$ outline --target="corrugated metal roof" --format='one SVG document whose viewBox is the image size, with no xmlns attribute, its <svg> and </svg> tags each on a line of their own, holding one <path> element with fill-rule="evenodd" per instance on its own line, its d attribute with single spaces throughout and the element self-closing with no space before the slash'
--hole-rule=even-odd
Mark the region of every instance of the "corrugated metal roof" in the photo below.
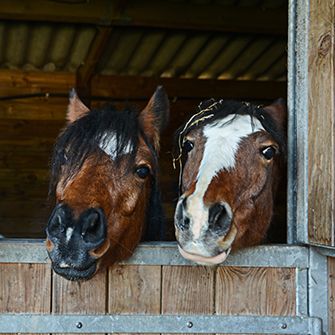
<svg viewBox="0 0 335 335">
<path fill-rule="evenodd" d="M 286 80 L 286 37 L 279 35 L 275 36 L 258 34 L 191 31 L 156 28 L 122 27 L 118 26 L 114 28 L 97 67 L 98 74 L 107 74 L 130 75 L 216 79 L 259 80 Z M 3 21 L 0 24 L 0 69 L 15 69 L 43 71 L 62 71 L 75 72 L 80 64 L 84 62 L 98 28 L 91 24 L 52 23 Z M 216 3 L 222 5 L 223 11 L 226 6 L 274 8 L 282 8 L 288 2 L 281 0 L 219 0 L 215 1 L 205 0 L 192 0 L 193 5 Z"/>
</svg>

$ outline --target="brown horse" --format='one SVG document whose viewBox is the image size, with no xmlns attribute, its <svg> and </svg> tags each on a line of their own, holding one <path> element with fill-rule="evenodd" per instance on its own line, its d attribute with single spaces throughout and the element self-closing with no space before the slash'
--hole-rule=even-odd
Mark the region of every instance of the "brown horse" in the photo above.
<svg viewBox="0 0 335 335">
<path fill-rule="evenodd" d="M 217 264 L 223 262 L 231 250 L 258 244 L 264 240 L 272 217 L 274 195 L 280 174 L 280 170 L 285 154 L 285 136 L 286 108 L 283 101 L 279 100 L 264 108 L 254 106 L 249 103 L 210 100 L 200 104 L 198 112 L 182 127 L 178 134 L 178 158 L 180 165 L 180 184 L 181 192 L 175 212 L 175 230 L 180 252 L 186 258 L 201 264 Z"/>
<path fill-rule="evenodd" d="M 90 279 L 102 266 L 109 265 L 118 260 L 129 258 L 144 234 L 146 239 L 159 239 L 162 232 L 162 217 L 160 200 L 157 185 L 157 170 L 160 132 L 167 122 L 169 111 L 169 103 L 165 91 L 159 86 L 146 106 L 139 114 L 132 110 L 117 111 L 108 106 L 97 110 L 89 110 L 80 100 L 76 94 L 72 92 L 67 114 L 68 123 L 56 142 L 52 160 L 50 193 L 56 197 L 56 205 L 50 218 L 46 229 L 47 235 L 46 246 L 55 272 L 70 280 Z"/>
</svg>

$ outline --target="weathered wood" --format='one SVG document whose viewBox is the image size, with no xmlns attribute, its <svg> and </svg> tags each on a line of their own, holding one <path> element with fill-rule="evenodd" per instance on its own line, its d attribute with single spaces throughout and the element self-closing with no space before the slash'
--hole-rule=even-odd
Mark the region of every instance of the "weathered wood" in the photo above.
<svg viewBox="0 0 335 335">
<path fill-rule="evenodd" d="M 51 305 L 51 273 L 49 265 L 43 264 L 0 264 L 0 313 L 50 313 Z M 27 334 L 31 335 L 35 334 Z"/>
<path fill-rule="evenodd" d="M 309 35 L 309 90 L 308 94 L 309 98 L 309 102 L 308 153 L 309 162 L 308 165 L 308 211 L 309 225 L 308 229 L 309 241 L 314 244 L 323 245 L 334 245 L 334 194 L 335 181 L 334 154 L 335 150 L 334 143 L 334 126 L 335 122 L 334 117 L 334 13 L 335 11 L 334 0 L 314 0 L 310 2 Z"/>
<path fill-rule="evenodd" d="M 328 312 L 329 320 L 328 318 L 329 330 L 329 334 L 335 334 L 335 258 L 333 257 L 328 257 L 328 304 L 329 308 Z"/>
<path fill-rule="evenodd" d="M 181 267 L 175 266 L 163 266 L 162 279 L 162 314 L 214 314 L 214 283 L 215 269 L 208 267 L 193 267 L 185 266 Z"/>
<path fill-rule="evenodd" d="M 108 299 L 109 303 L 108 308 L 108 313 L 123 314 L 131 314 L 135 313 L 146 314 L 160 314 L 161 275 L 161 270 L 160 266 L 155 266 L 115 265 L 109 268 L 109 295 Z"/>
<path fill-rule="evenodd" d="M 53 272 L 52 304 L 52 314 L 105 314 L 107 311 L 107 271 L 102 271 L 94 276 L 93 278 L 88 281 L 72 282 L 61 277 Z"/>
<path fill-rule="evenodd" d="M 129 266 L 115 265 L 109 268 L 109 285 L 108 308 L 108 312 L 112 314 L 160 314 L 161 306 L 161 266 Z"/>
<path fill-rule="evenodd" d="M 295 270 L 290 268 L 253 268 L 231 267 L 220 267 L 217 272 L 216 283 L 216 298 L 215 305 L 217 314 L 243 314 L 266 315 L 295 315 Z"/>
<path fill-rule="evenodd" d="M 50 266 L 46 264 L 8 264 L 0 263 L 0 313 L 50 313 L 51 305 L 51 273 Z"/>
</svg>

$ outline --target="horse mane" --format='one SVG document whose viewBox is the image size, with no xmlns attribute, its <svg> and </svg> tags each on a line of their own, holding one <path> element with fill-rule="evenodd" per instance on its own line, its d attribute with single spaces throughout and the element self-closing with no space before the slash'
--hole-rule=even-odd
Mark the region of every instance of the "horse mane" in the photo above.
<svg viewBox="0 0 335 335">
<path fill-rule="evenodd" d="M 278 128 L 273 117 L 271 116 L 269 112 L 260 106 L 257 106 L 250 103 L 231 100 L 220 100 L 210 99 L 200 103 L 198 107 L 198 111 L 186 122 L 177 130 L 175 138 L 175 147 L 177 151 L 178 159 L 180 158 L 183 139 L 190 131 L 196 128 L 200 125 L 203 127 L 206 125 L 222 119 L 232 114 L 241 115 L 250 115 L 252 123 L 253 118 L 257 118 L 264 128 L 274 139 L 279 145 L 280 153 L 286 158 L 286 139 L 284 132 Z"/>
<path fill-rule="evenodd" d="M 127 157 L 127 164 L 129 168 L 134 164 L 139 142 L 139 137 L 142 137 L 149 148 L 154 158 L 154 166 L 152 180 L 152 190 L 148 206 L 147 215 L 147 226 L 145 235 L 145 239 L 150 238 L 162 238 L 163 214 L 162 208 L 160 202 L 160 192 L 158 187 L 157 178 L 158 162 L 157 157 L 158 155 L 154 148 L 149 142 L 142 130 L 139 123 L 137 110 L 127 109 L 119 112 L 110 105 L 106 105 L 99 109 L 94 109 L 74 122 L 66 126 L 57 138 L 52 155 L 50 180 L 49 187 L 49 196 L 54 198 L 57 184 L 62 176 L 64 184 L 71 179 L 80 169 L 87 158 L 93 159 L 93 164 L 98 163 L 103 153 L 98 144 L 108 141 L 108 134 L 114 134 L 116 141 L 116 145 L 114 154 L 115 158 L 114 163 L 118 165 L 125 147 L 130 147 L 130 151 Z"/>
</svg>

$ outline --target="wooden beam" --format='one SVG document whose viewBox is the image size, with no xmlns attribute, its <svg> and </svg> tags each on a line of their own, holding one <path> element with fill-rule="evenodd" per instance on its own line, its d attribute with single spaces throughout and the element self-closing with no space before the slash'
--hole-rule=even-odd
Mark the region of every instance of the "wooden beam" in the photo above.
<svg viewBox="0 0 335 335">
<path fill-rule="evenodd" d="M 102 56 L 102 55 L 108 44 L 107 43 L 110 37 L 113 28 L 107 27 L 100 27 L 96 33 L 96 34 L 89 49 L 89 51 L 84 62 L 78 67 L 76 74 L 76 85 L 77 91 L 79 95 L 83 101 L 88 107 L 90 106 L 91 86 L 91 80 L 95 73 L 97 65 Z"/>
<path fill-rule="evenodd" d="M 0 19 L 13 20 L 43 21 L 81 23 L 104 25 L 165 28 L 170 29 L 186 29 L 206 31 L 216 31 L 264 34 L 287 35 L 287 8 L 272 9 L 257 7 L 246 8 L 242 7 L 232 7 L 215 4 L 200 4 L 159 0 L 155 1 L 149 0 L 140 1 L 132 0 L 123 3 L 118 0 L 111 1 L 101 0 L 73 3 L 58 2 L 39 0 L 30 1 L 16 0 L 1 0 Z"/>
<path fill-rule="evenodd" d="M 203 99 L 212 97 L 217 98 L 228 98 L 258 100 L 267 100 L 274 99 L 278 97 L 286 97 L 286 82 L 270 81 L 263 81 L 198 79 L 170 78 L 158 78 L 134 76 L 97 76 L 92 79 L 92 96 L 105 97 L 122 100 L 132 99 L 146 99 L 151 96 L 155 89 L 159 85 L 163 85 L 170 97 L 189 98 L 196 98 Z M 25 72 L 6 70 L 0 70 L 0 98 L 7 95 L 34 93 L 62 93 L 66 96 L 70 88 L 75 87 L 75 75 L 70 73 L 54 73 L 52 74 L 44 72 Z"/>
<path fill-rule="evenodd" d="M 254 99 L 274 99 L 280 97 L 286 97 L 286 82 L 270 81 L 248 81 L 201 79 L 169 78 L 158 78 L 131 76 L 112 76 L 98 76 L 92 79 L 92 96 L 104 96 L 119 99 L 135 99 L 146 98 L 150 97 L 158 85 L 163 85 L 170 97 L 189 98 L 211 98 Z"/>
<path fill-rule="evenodd" d="M 233 32 L 247 33 L 276 34 L 286 35 L 288 20 L 287 8 L 273 9 L 264 9 L 259 6 L 249 8 L 234 6 L 236 7 L 229 7 L 211 3 L 207 4 L 200 4 L 180 2 L 155 1 L 147 0 L 141 1 L 129 0 L 121 15 L 113 20 L 113 24 L 125 24 L 134 26 L 138 26 L 187 29 L 198 30 Z"/>
<path fill-rule="evenodd" d="M 81 1 L 72 3 L 63 1 L 54 1 L 36 0 L 32 1 L 18 0 L 2 0 L 0 8 L 0 19 L 23 21 L 33 21 L 56 22 L 79 23 L 109 25 L 113 8 L 109 0 Z"/>
</svg>

